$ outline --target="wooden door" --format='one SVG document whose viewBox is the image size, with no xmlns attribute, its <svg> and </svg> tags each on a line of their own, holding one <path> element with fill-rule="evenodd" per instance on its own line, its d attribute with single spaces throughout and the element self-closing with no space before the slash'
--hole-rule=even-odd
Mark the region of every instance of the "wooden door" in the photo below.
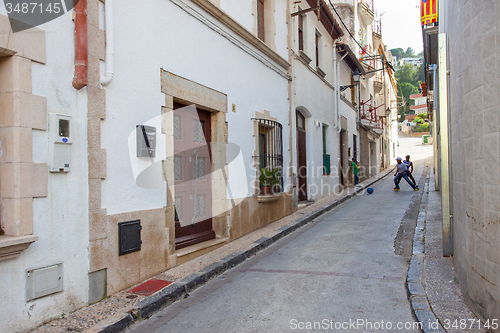
<svg viewBox="0 0 500 333">
<path fill-rule="evenodd" d="M 212 167 L 210 146 L 211 138 L 211 130 L 210 113 L 206 111 L 197 109 L 193 106 L 185 106 L 174 102 L 174 168 L 175 190 L 175 248 L 179 249 L 215 238 L 215 234 L 212 228 L 212 196 L 211 179 Z"/>
<path fill-rule="evenodd" d="M 306 148 L 306 140 L 305 121 L 305 117 L 301 113 L 297 111 L 296 113 L 297 129 L 297 165 L 298 197 L 298 201 L 303 201 L 307 200 L 307 171 Z"/>
</svg>

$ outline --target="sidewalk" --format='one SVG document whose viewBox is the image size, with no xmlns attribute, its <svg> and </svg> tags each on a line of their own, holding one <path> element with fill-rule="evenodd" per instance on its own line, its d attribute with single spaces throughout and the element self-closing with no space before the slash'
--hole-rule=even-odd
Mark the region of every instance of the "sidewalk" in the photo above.
<svg viewBox="0 0 500 333">
<path fill-rule="evenodd" d="M 434 172 L 431 167 L 427 177 L 414 236 L 413 243 L 413 252 L 407 278 L 407 283 L 412 309 L 417 320 L 423 323 L 424 332 L 485 332 L 485 330 L 480 330 L 477 325 L 478 318 L 471 312 L 465 303 L 461 293 L 458 279 L 453 264 L 453 257 L 442 257 L 442 220 L 440 192 L 435 191 Z"/>
<path fill-rule="evenodd" d="M 155 279 L 171 281 L 170 285 L 150 296 L 140 296 L 127 292 L 135 287 L 135 285 L 94 305 L 80 309 L 73 313 L 60 319 L 48 323 L 31 332 L 36 333 L 59 333 L 73 331 L 90 333 L 99 332 L 119 332 L 133 322 L 142 318 L 146 318 L 158 310 L 188 295 L 193 290 L 229 269 L 236 266 L 266 247 L 301 227 L 359 193 L 392 172 L 394 167 L 389 167 L 378 175 L 361 183 L 361 187 L 351 187 L 344 189 L 339 195 L 334 195 L 301 209 L 294 213 L 246 235 L 227 244 L 222 247 L 183 264 L 166 271 L 138 284 L 139 285 L 149 280 Z"/>
</svg>

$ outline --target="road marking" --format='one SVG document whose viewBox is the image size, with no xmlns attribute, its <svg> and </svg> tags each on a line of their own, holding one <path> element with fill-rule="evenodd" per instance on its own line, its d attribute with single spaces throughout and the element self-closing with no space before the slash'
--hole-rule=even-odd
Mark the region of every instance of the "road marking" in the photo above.
<svg viewBox="0 0 500 333">
<path fill-rule="evenodd" d="M 366 279 L 376 279 L 394 281 L 400 281 L 405 279 L 403 277 L 387 276 L 378 275 L 372 274 L 348 273 L 334 272 L 322 272 L 314 271 L 292 270 L 288 270 L 266 269 L 241 269 L 235 271 L 240 272 L 253 272 L 276 273 L 300 274 L 315 275 L 339 276 L 350 277 L 358 277 Z"/>
</svg>

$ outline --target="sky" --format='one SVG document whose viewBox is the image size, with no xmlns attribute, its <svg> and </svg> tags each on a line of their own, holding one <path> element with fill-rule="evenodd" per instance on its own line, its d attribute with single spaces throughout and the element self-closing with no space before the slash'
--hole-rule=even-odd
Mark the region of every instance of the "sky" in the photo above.
<svg viewBox="0 0 500 333">
<path fill-rule="evenodd" d="M 384 43 L 389 49 L 398 48 L 403 48 L 405 51 L 409 46 L 414 50 L 416 55 L 423 50 L 421 26 L 420 23 L 420 0 L 374 0 L 375 13 L 379 15 L 382 14 L 382 38 Z"/>
</svg>

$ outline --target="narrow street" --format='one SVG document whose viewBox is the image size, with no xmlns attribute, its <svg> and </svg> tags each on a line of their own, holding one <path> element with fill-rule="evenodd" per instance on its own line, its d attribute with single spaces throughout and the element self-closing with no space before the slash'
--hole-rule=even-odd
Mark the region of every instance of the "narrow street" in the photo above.
<svg viewBox="0 0 500 333">
<path fill-rule="evenodd" d="M 299 330 L 312 331 L 316 322 L 315 330 L 344 331 L 381 331 L 398 331 L 397 327 L 406 327 L 405 332 L 417 332 L 405 289 L 405 280 L 411 253 L 411 240 L 422 192 L 415 192 L 403 181 L 400 192 L 393 192 L 392 176 L 388 176 L 374 186 L 374 193 L 360 195 L 317 219 L 305 227 L 276 243 L 249 260 L 204 286 L 191 293 L 189 297 L 170 306 L 154 315 L 149 319 L 131 327 L 127 332 L 286 332 Z M 425 171 L 424 158 L 431 155 L 433 146 L 420 146 L 421 139 L 401 138 L 399 150 L 401 156 L 408 154 L 416 156 L 414 174 L 418 183 Z"/>
</svg>

